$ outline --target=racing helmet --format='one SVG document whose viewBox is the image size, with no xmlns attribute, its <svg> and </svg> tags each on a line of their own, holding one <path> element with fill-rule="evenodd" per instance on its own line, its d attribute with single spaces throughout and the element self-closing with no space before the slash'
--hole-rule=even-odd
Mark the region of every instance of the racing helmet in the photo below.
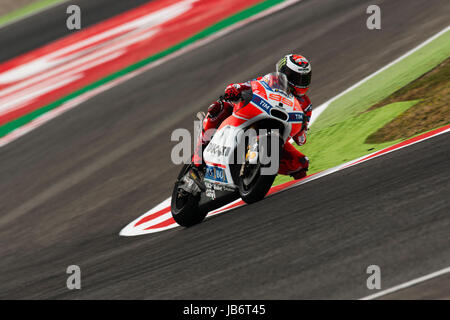
<svg viewBox="0 0 450 320">
<path fill-rule="evenodd" d="M 288 82 L 293 94 L 299 96 L 306 94 L 309 88 L 311 80 L 311 66 L 308 60 L 304 56 L 295 54 L 290 54 L 285 56 L 277 63 L 276 68 L 277 72 L 283 73 L 287 76 Z"/>
</svg>

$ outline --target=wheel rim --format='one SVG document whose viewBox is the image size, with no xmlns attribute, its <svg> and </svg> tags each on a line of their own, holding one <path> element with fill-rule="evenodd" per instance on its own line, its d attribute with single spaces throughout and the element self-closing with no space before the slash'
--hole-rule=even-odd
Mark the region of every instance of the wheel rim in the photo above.
<svg viewBox="0 0 450 320">
<path fill-rule="evenodd" d="M 245 164 L 246 168 L 245 168 L 244 172 L 247 173 L 242 179 L 243 188 L 246 192 L 247 191 L 251 190 L 255 184 L 260 173 L 261 164 L 258 159 L 258 161 L 256 165 L 252 165 L 247 163 Z M 259 153 L 264 152 L 264 148 L 262 145 L 258 145 Z"/>
</svg>

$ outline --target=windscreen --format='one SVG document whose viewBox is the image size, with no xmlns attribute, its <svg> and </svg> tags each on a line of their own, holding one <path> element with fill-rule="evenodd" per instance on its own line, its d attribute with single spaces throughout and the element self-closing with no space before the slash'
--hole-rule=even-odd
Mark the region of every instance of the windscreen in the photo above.
<svg viewBox="0 0 450 320">
<path fill-rule="evenodd" d="M 286 75 L 282 73 L 276 72 L 269 74 L 265 76 L 267 84 L 273 89 L 275 90 L 279 90 L 285 92 L 289 91 L 288 90 L 288 81 Z"/>
</svg>

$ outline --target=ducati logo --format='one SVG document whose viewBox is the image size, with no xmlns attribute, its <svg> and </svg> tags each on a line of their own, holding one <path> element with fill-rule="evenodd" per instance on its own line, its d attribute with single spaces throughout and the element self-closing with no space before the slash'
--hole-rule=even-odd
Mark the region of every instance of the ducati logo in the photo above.
<svg viewBox="0 0 450 320">
<path fill-rule="evenodd" d="M 231 150 L 231 148 L 225 146 L 221 146 L 214 143 L 210 143 L 206 149 L 206 152 L 219 156 L 228 156 Z"/>
</svg>

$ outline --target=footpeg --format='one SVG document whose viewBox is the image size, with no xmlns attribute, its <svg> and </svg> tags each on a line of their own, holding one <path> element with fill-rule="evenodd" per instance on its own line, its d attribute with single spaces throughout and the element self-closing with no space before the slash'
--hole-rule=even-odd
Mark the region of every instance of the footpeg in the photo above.
<svg viewBox="0 0 450 320">
<path fill-rule="evenodd" d="M 199 188 L 202 191 L 200 192 L 204 192 L 206 191 L 206 187 L 204 183 L 200 172 L 197 167 L 193 166 L 189 172 L 189 176 Z"/>
</svg>

